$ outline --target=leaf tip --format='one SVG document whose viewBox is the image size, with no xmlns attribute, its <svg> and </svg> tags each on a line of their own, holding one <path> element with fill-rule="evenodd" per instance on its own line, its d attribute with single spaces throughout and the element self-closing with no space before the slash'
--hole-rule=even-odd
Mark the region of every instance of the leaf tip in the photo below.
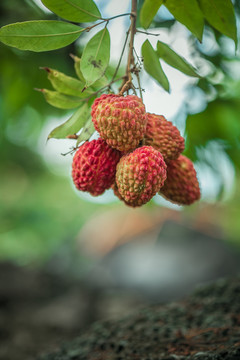
<svg viewBox="0 0 240 360">
<path fill-rule="evenodd" d="M 75 62 L 78 58 L 79 60 L 79 57 L 71 53 L 69 55 Z"/>
<path fill-rule="evenodd" d="M 51 71 L 52 70 L 48 67 L 41 67 L 38 69 L 43 70 L 44 70 L 48 72 L 49 74 Z"/>
<path fill-rule="evenodd" d="M 44 92 L 44 89 L 34 88 L 34 90 L 40 92 Z"/>
<path fill-rule="evenodd" d="M 237 38 L 234 40 L 235 44 L 235 57 L 237 55 L 238 45 L 238 39 Z"/>
</svg>

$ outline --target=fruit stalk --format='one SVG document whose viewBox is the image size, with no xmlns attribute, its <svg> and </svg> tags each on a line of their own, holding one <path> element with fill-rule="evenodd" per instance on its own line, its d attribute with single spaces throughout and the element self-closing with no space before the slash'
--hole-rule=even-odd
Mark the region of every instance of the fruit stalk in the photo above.
<svg viewBox="0 0 240 360">
<path fill-rule="evenodd" d="M 126 71 L 125 79 L 123 84 L 121 87 L 119 94 L 121 95 L 125 92 L 132 88 L 132 83 L 131 66 L 134 65 L 134 53 L 133 55 L 134 49 L 134 37 L 136 33 L 136 29 L 137 9 L 137 0 L 132 0 L 131 3 L 131 24 L 129 29 L 130 35 L 129 47 L 127 64 Z"/>
</svg>

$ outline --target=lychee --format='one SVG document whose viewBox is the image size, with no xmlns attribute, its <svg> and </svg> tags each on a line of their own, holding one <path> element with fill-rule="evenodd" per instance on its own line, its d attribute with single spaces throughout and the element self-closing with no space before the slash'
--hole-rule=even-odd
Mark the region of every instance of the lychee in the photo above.
<svg viewBox="0 0 240 360">
<path fill-rule="evenodd" d="M 120 194 L 118 189 L 116 181 L 112 184 L 112 185 L 111 187 L 115 196 L 119 198 L 119 200 L 124 201 L 124 200 Z"/>
<path fill-rule="evenodd" d="M 118 189 L 116 181 L 115 181 L 113 185 L 111 187 L 113 191 L 115 196 L 121 201 L 125 203 L 124 204 L 131 207 L 135 207 L 139 205 L 137 205 L 129 203 L 128 204 L 120 194 Z"/>
<path fill-rule="evenodd" d="M 191 160 L 184 155 L 180 155 L 178 159 L 172 160 L 167 163 L 167 178 L 165 181 L 164 185 L 160 190 L 159 194 L 164 196 L 168 200 L 180 205 L 189 205 L 196 201 L 200 199 L 200 190 L 195 169 L 193 164 Z"/>
<path fill-rule="evenodd" d="M 126 152 L 135 149 L 138 145 L 141 139 L 143 139 L 146 129 L 147 118 L 144 105 L 141 99 L 134 95 L 123 96 L 111 94 L 104 94 L 95 100 L 92 106 L 92 120 L 96 129 L 102 138 L 106 141 L 108 145 L 120 151 Z"/>
<path fill-rule="evenodd" d="M 135 207 L 140 206 L 148 202 L 160 189 L 163 185 L 166 178 L 166 165 L 162 156 L 161 153 L 150 146 L 144 146 L 134 150 L 133 152 L 125 155 L 121 158 L 117 166 L 116 177 L 116 181 L 118 192 L 127 205 Z"/>
<path fill-rule="evenodd" d="M 166 161 L 167 160 L 176 159 L 183 151 L 185 146 L 184 139 L 180 134 L 179 130 L 170 121 L 166 120 L 164 116 L 160 115 L 153 114 L 147 113 L 147 118 L 148 118 L 145 136 L 144 144 L 152 146 L 156 149 L 160 151 Z"/>
<path fill-rule="evenodd" d="M 95 196 L 102 194 L 106 189 L 110 188 L 114 181 L 116 169 L 116 166 L 121 156 L 121 153 L 115 149 L 112 149 L 105 141 L 101 139 L 97 139 L 89 142 L 85 142 L 77 151 L 74 156 L 72 166 L 72 175 L 73 181 L 77 189 L 82 191 L 86 191 Z"/>
</svg>

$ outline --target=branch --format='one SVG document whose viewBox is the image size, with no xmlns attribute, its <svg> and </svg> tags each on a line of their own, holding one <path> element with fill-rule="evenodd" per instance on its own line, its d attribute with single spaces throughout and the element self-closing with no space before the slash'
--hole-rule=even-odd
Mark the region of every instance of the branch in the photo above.
<svg viewBox="0 0 240 360">
<path fill-rule="evenodd" d="M 123 13 L 125 14 L 120 14 L 109 18 L 103 19 L 99 22 L 89 27 L 84 28 L 83 31 L 89 32 L 91 30 L 95 27 L 104 23 L 108 24 L 108 22 L 114 19 L 124 16 L 133 15 L 130 13 Z"/>
<path fill-rule="evenodd" d="M 121 95 L 125 92 L 129 90 L 131 88 L 133 88 L 132 81 L 131 69 L 131 65 L 134 65 L 134 53 L 133 55 L 134 47 L 134 37 L 136 33 L 136 28 L 137 8 L 137 0 L 132 0 L 131 15 L 131 24 L 129 29 L 130 37 L 129 48 L 127 65 L 126 69 L 126 73 L 124 82 L 121 87 L 120 90 L 119 94 Z"/>
<path fill-rule="evenodd" d="M 126 46 L 129 34 L 129 30 L 131 29 L 129 29 L 126 34 L 126 36 L 123 47 L 120 57 L 120 59 L 119 60 L 113 76 L 112 79 L 113 82 L 117 74 L 120 67 L 120 66 L 122 59 Z"/>
<path fill-rule="evenodd" d="M 137 29 L 136 32 L 139 33 L 140 33 L 153 36 L 160 36 L 160 34 L 150 33 L 146 31 L 142 31 Z"/>
<path fill-rule="evenodd" d="M 130 37 L 129 50 L 127 66 L 127 71 L 126 75 L 128 75 L 128 80 L 130 80 L 132 79 L 131 74 L 131 65 L 134 65 L 134 57 L 133 53 L 134 49 L 134 38 L 136 31 L 136 27 L 137 9 L 137 0 L 132 0 L 131 22 L 130 29 Z"/>
</svg>

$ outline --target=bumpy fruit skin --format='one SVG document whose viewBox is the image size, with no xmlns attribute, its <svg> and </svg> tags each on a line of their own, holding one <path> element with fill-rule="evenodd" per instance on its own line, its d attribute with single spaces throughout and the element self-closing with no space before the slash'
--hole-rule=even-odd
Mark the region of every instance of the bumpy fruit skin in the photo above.
<svg viewBox="0 0 240 360">
<path fill-rule="evenodd" d="M 147 113 L 147 118 L 148 118 L 146 131 L 145 136 L 145 145 L 149 145 L 160 151 L 166 161 L 178 158 L 179 155 L 183 152 L 185 145 L 184 138 L 181 136 L 179 131 L 170 121 L 166 120 L 164 116 L 160 115 L 153 114 Z"/>
<path fill-rule="evenodd" d="M 111 188 L 112 188 L 115 196 L 118 197 L 119 200 L 123 202 L 124 202 L 125 205 L 131 207 L 136 207 L 140 205 L 136 205 L 133 203 L 134 204 L 129 203 L 128 204 L 120 194 L 118 189 L 117 184 L 115 181 L 114 183 Z"/>
<path fill-rule="evenodd" d="M 111 187 L 113 191 L 115 196 L 119 198 L 119 200 L 124 201 L 124 200 L 120 194 L 118 189 L 116 181 L 115 181 L 112 185 Z"/>
<path fill-rule="evenodd" d="M 199 200 L 201 195 L 196 173 L 192 161 L 186 157 L 181 154 L 178 159 L 172 160 L 167 163 L 167 178 L 163 186 L 160 191 L 160 195 L 163 195 L 166 199 L 171 201 L 179 205 L 190 205 L 196 201 Z"/>
<path fill-rule="evenodd" d="M 116 179 L 117 188 L 120 195 L 126 204 L 133 207 L 141 206 L 149 201 L 160 189 L 163 185 L 166 178 L 166 165 L 162 156 L 161 153 L 150 146 L 143 146 L 126 155 L 121 158 L 117 166 Z"/>
<path fill-rule="evenodd" d="M 89 142 L 85 142 L 77 151 L 74 156 L 72 166 L 72 175 L 73 181 L 77 189 L 81 191 L 86 191 L 95 196 L 101 195 L 106 189 L 110 188 L 114 181 L 116 171 L 116 167 L 119 160 L 121 156 L 121 153 L 107 145 L 105 141 L 101 139 L 97 139 Z"/>
<path fill-rule="evenodd" d="M 122 96 L 111 94 L 104 94 L 95 100 L 92 106 L 92 120 L 96 129 L 100 135 L 107 143 L 110 146 L 124 152 L 135 149 L 143 138 L 146 130 L 147 118 L 144 105 L 141 99 L 134 95 Z"/>
</svg>

